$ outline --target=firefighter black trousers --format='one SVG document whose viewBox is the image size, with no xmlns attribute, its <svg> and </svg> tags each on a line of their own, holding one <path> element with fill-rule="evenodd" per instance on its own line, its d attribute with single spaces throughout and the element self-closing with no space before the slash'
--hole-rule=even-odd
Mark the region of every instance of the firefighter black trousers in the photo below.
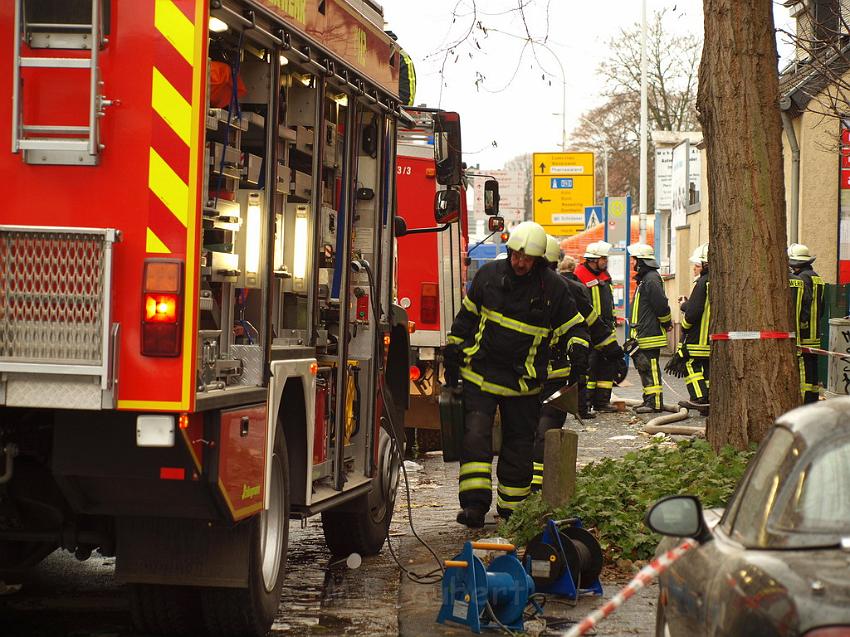
<svg viewBox="0 0 850 637">
<path fill-rule="evenodd" d="M 635 366 L 639 373 L 643 387 L 643 404 L 649 406 L 658 411 L 662 410 L 663 394 L 663 389 L 659 364 L 660 348 L 645 349 L 641 348 L 634 353 L 633 358 Z"/>
<path fill-rule="evenodd" d="M 550 405 L 541 405 L 539 419 L 534 441 L 533 454 L 533 475 L 531 485 L 531 491 L 539 491 L 542 487 L 544 467 L 545 433 L 552 429 L 559 429 L 564 425 L 566 414 L 558 409 Z"/>
<path fill-rule="evenodd" d="M 707 357 L 692 357 L 686 363 L 687 374 L 685 379 L 690 399 L 695 400 L 705 399 L 707 402 L 709 395 L 709 385 L 710 359 Z"/>
<path fill-rule="evenodd" d="M 801 354 L 798 358 L 801 394 L 804 404 L 812 403 L 819 401 L 818 358 L 816 354 Z"/>
<path fill-rule="evenodd" d="M 589 378 L 587 384 L 589 406 L 598 407 L 602 407 L 607 406 L 610 402 L 612 392 L 615 369 L 613 364 L 605 359 L 603 355 L 597 350 L 593 350 L 590 354 L 589 361 Z"/>
<path fill-rule="evenodd" d="M 493 456 L 492 430 L 497 406 L 500 414 L 502 439 L 497 468 L 498 487 L 497 510 L 502 517 L 509 517 L 512 512 L 529 494 L 532 475 L 532 457 L 535 433 L 538 423 L 540 404 L 539 396 L 499 396 L 485 392 L 471 382 L 465 382 L 463 386 L 465 417 L 465 427 L 460 466 L 459 485 L 459 499 L 461 507 L 488 511 L 492 500 L 491 468 Z"/>
</svg>

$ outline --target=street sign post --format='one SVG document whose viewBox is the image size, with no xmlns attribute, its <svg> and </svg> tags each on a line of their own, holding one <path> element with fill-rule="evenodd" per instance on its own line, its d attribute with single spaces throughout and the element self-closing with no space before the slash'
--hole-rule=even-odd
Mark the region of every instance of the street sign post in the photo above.
<svg viewBox="0 0 850 637">
<path fill-rule="evenodd" d="M 585 229 L 585 208 L 593 205 L 595 199 L 594 152 L 577 152 L 575 153 L 533 153 L 533 200 L 534 220 L 545 228 L 551 234 L 558 236 L 571 236 Z"/>
<path fill-rule="evenodd" d="M 628 321 L 630 314 L 630 289 L 631 275 L 630 260 L 626 250 L 631 238 L 630 221 L 632 203 L 630 195 L 623 197 L 605 197 L 605 240 L 612 245 L 608 263 L 608 270 L 612 278 L 612 289 L 615 299 L 615 315 Z M 628 338 L 630 332 L 628 322 L 623 337 Z"/>
</svg>

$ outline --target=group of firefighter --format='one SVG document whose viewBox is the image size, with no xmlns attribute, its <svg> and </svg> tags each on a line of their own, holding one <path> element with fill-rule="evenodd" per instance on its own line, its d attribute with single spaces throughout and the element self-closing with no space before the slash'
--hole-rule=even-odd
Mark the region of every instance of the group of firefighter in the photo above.
<svg viewBox="0 0 850 637">
<path fill-rule="evenodd" d="M 617 411 L 611 403 L 612 388 L 627 376 L 626 352 L 616 338 L 612 280 L 607 270 L 610 245 L 603 241 L 589 244 L 580 263 L 561 254 L 558 242 L 536 222 L 523 222 L 513 229 L 506 244 L 508 258 L 489 262 L 477 271 L 443 349 L 444 380 L 450 388 L 461 380 L 465 416 L 463 442 L 460 454 L 458 522 L 474 529 L 482 526 L 492 501 L 493 424 L 497 407 L 500 414 L 502 438 L 497 469 L 497 513 L 506 519 L 531 492 L 542 487 L 545 432 L 564 425 L 565 414 L 544 400 L 568 384 L 577 386 L 580 419 L 595 418 L 597 413 Z M 653 246 L 638 243 L 627 246 L 637 286 L 629 319 L 634 337 L 625 343 L 643 384 L 643 401 L 634 411 L 643 415 L 662 411 L 664 405 L 660 358 L 673 325 Z M 679 405 L 707 415 L 709 407 L 710 310 L 708 244 L 702 244 L 691 255 L 695 279 L 690 297 L 680 297 L 682 337 L 671 363 L 685 379 L 690 398 Z M 788 249 L 791 288 L 796 308 L 798 346 L 819 347 L 823 283 L 812 268 L 813 257 L 806 246 L 794 244 Z M 816 354 L 803 354 L 798 358 L 802 397 L 807 403 L 818 399 Z"/>
</svg>

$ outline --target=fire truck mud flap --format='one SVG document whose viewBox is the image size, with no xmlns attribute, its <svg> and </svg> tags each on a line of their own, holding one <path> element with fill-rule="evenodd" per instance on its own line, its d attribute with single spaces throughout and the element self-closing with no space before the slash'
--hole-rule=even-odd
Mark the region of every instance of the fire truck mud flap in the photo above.
<svg viewBox="0 0 850 637">
<path fill-rule="evenodd" d="M 279 428 L 275 438 L 274 454 L 271 458 L 270 503 L 269 510 L 233 526 L 210 525 L 203 521 L 156 519 L 126 519 L 119 522 L 119 553 L 116 571 L 119 580 L 131 583 L 131 611 L 136 629 L 146 634 L 179 635 L 265 635 L 272 623 L 280 600 L 288 544 L 290 503 L 288 460 L 283 432 Z"/>
</svg>

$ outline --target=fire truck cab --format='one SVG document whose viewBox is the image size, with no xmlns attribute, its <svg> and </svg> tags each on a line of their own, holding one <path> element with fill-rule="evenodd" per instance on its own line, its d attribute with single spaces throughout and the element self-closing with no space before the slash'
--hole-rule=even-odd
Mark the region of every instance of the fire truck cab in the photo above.
<svg viewBox="0 0 850 637">
<path fill-rule="evenodd" d="M 416 124 L 399 130 L 397 157 L 398 212 L 412 228 L 406 228 L 397 241 L 397 299 L 417 328 L 411 336 L 412 359 L 409 409 L 406 416 L 406 427 L 413 429 L 439 429 L 439 399 L 441 368 L 441 351 L 464 296 L 468 279 L 468 224 L 466 192 L 471 174 L 462 162 L 460 115 L 453 112 L 418 107 L 406 109 Z M 488 215 L 498 215 L 498 181 L 488 178 L 485 184 L 485 210 Z M 495 231 L 504 221 L 499 217 L 491 217 L 490 232 Z M 441 225 L 429 228 L 435 221 Z"/>
<path fill-rule="evenodd" d="M 94 551 L 116 556 L 116 577 L 128 585 L 134 622 L 141 633 L 264 635 L 277 612 L 285 569 L 289 519 L 321 515 L 327 545 L 334 554 L 377 553 L 385 541 L 394 505 L 408 396 L 409 339 L 407 314 L 393 299 L 396 129 L 407 117 L 398 104 L 400 48 L 384 31 L 381 8 L 370 0 L 64 0 L 13 0 L 0 3 L 0 66 L 6 99 L 0 106 L 0 128 L 8 146 L 0 154 L 0 171 L 11 185 L 0 223 L 0 580 L 13 581 L 58 547 L 85 559 Z"/>
</svg>

